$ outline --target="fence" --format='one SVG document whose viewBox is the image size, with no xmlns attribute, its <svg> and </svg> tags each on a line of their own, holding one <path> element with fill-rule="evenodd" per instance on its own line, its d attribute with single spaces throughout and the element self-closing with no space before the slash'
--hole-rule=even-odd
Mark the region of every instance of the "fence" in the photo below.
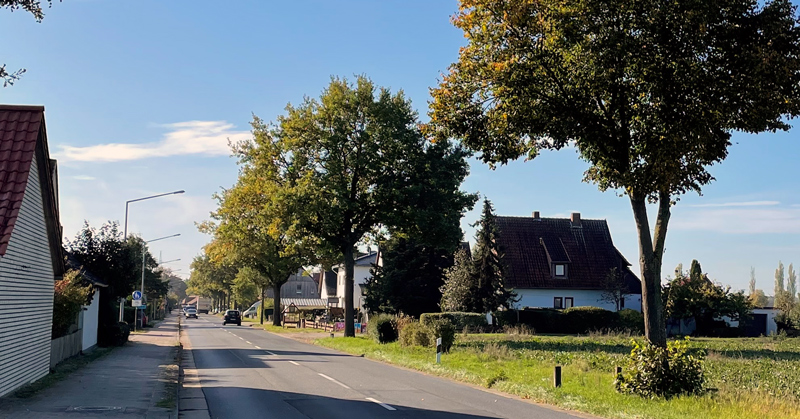
<svg viewBox="0 0 800 419">
<path fill-rule="evenodd" d="M 52 370 L 59 363 L 64 360 L 80 353 L 82 349 L 82 330 L 77 330 L 77 331 L 65 336 L 51 340 L 50 367 Z"/>
</svg>

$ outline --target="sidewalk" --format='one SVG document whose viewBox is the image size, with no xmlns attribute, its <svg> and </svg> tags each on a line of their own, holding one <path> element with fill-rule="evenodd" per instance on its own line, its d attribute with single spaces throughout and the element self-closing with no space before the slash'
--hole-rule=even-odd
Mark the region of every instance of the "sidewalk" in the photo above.
<svg viewBox="0 0 800 419">
<path fill-rule="evenodd" d="M 178 314 L 173 314 L 146 333 L 131 335 L 128 343 L 70 375 L 63 380 L 29 399 L 5 399 L 0 417 L 13 419 L 98 417 L 109 418 L 175 418 L 176 408 L 158 406 L 175 406 L 176 388 L 165 386 L 166 375 L 172 373 L 177 374 L 175 364 L 178 351 Z"/>
</svg>

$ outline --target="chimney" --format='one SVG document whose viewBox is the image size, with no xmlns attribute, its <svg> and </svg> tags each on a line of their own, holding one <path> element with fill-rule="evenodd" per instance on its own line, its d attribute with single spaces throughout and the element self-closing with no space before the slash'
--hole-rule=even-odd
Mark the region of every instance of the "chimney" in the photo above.
<svg viewBox="0 0 800 419">
<path fill-rule="evenodd" d="M 581 222 L 580 213 L 578 212 L 573 212 L 571 215 L 570 220 L 571 218 L 572 227 L 579 228 L 583 227 L 582 226 Z"/>
<path fill-rule="evenodd" d="M 532 213 L 532 218 L 535 220 L 540 220 L 540 213 L 539 211 L 535 211 L 533 212 Z"/>
</svg>

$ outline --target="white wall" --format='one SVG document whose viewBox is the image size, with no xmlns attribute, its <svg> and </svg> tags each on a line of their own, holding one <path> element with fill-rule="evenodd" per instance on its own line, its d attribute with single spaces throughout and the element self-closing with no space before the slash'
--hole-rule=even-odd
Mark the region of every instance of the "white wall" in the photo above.
<svg viewBox="0 0 800 419">
<path fill-rule="evenodd" d="M 603 308 L 612 311 L 616 311 L 614 304 L 601 301 L 602 290 L 581 290 L 559 289 L 514 289 L 514 291 L 520 299 L 516 304 L 516 308 L 529 307 L 553 308 L 554 304 L 554 297 L 561 297 L 563 298 L 570 297 L 574 298 L 574 307 L 585 306 L 591 306 Z M 626 295 L 624 307 L 625 308 L 641 311 L 641 295 L 635 294 Z"/>
<path fill-rule="evenodd" d="M 769 309 L 757 308 L 753 310 L 753 314 L 767 314 L 767 328 L 766 332 L 767 336 L 778 333 L 778 329 L 775 320 L 776 315 L 780 313 L 778 309 Z"/>
<path fill-rule="evenodd" d="M 103 291 L 99 288 L 96 288 L 91 304 L 83 307 L 82 316 L 82 331 L 83 335 L 82 342 L 82 350 L 86 351 L 97 345 L 98 322 L 99 316 L 99 307 L 100 293 Z"/>
<path fill-rule="evenodd" d="M 371 266 L 354 266 L 354 292 L 353 296 L 354 302 L 354 308 L 363 307 L 363 300 L 361 286 L 372 276 L 370 272 Z M 345 271 L 344 267 L 340 267 L 337 272 L 337 293 L 336 295 L 339 299 L 339 307 L 344 307 L 344 287 Z"/>
<path fill-rule="evenodd" d="M 0 396 L 49 374 L 54 290 L 54 275 L 49 244 L 49 237 L 46 228 L 37 160 L 34 156 L 30 170 L 24 196 L 6 253 L 0 260 Z"/>
</svg>

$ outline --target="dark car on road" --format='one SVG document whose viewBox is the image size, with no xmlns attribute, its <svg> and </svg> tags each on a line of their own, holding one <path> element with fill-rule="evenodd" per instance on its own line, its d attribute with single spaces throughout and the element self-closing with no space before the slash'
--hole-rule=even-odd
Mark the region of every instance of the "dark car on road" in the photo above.
<svg viewBox="0 0 800 419">
<path fill-rule="evenodd" d="M 227 310 L 225 313 L 224 318 L 223 325 L 225 325 L 229 323 L 234 323 L 240 326 L 241 324 L 241 316 L 239 311 L 237 310 Z"/>
</svg>

